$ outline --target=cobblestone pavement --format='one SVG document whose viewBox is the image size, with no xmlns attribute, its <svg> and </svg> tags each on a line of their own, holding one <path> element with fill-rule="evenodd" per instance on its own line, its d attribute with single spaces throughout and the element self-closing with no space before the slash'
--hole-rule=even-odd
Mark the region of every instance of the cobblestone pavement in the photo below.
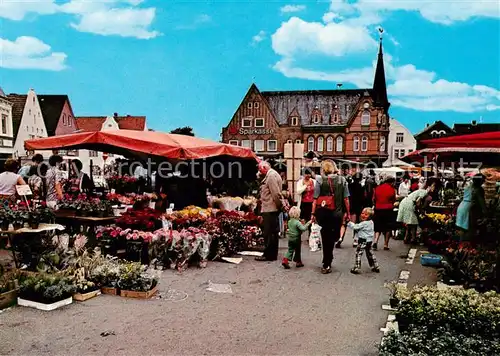
<svg viewBox="0 0 500 356">
<path fill-rule="evenodd" d="M 354 250 L 350 245 L 351 239 L 348 234 L 343 247 L 335 251 L 333 274 L 320 275 L 321 252 L 310 253 L 304 241 L 304 268 L 285 270 L 277 263 L 257 262 L 251 257 L 245 257 L 240 265 L 213 262 L 205 269 L 192 268 L 181 274 L 168 270 L 163 272 L 159 287 L 163 298 L 144 301 L 103 295 L 83 303 L 76 303 L 53 312 L 44 312 L 22 307 L 12 308 L 0 314 L 0 354 L 5 355 L 243 355 L 376 355 L 381 336 L 380 328 L 385 325 L 387 314 L 380 306 L 388 303 L 388 294 L 383 283 L 396 279 L 400 271 L 405 268 L 405 259 L 400 257 L 407 254 L 408 248 L 399 241 L 391 241 L 391 251 L 376 251 L 381 270 L 380 275 L 371 272 L 363 255 L 361 275 L 353 275 L 349 272 L 354 261 Z M 230 284 L 233 293 L 224 294 L 207 291 L 208 282 Z M 286 241 L 281 239 L 280 254 L 285 253 Z"/>
</svg>

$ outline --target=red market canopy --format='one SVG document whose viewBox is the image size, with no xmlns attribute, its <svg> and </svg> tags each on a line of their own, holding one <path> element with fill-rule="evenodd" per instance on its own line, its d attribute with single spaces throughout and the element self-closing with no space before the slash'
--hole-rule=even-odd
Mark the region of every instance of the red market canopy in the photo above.
<svg viewBox="0 0 500 356">
<path fill-rule="evenodd" d="M 402 158 L 403 161 L 414 164 L 424 164 L 424 167 L 427 163 L 431 163 L 438 159 L 439 161 L 458 162 L 463 161 L 463 163 L 478 163 L 480 162 L 485 164 L 498 163 L 500 159 L 500 144 L 495 147 L 486 147 L 482 148 L 478 147 L 451 147 L 429 148 L 414 151 Z"/>
<path fill-rule="evenodd" d="M 24 141 L 25 142 L 25 150 L 83 149 L 94 150 L 127 156 L 150 155 L 175 160 L 182 160 L 201 159 L 222 156 L 228 156 L 243 159 L 258 160 L 251 149 L 217 142 L 196 137 L 150 131 L 122 130 L 111 130 L 107 131 L 85 132 Z"/>
<path fill-rule="evenodd" d="M 453 147 L 482 148 L 500 148 L 500 131 L 496 131 L 494 132 L 489 132 L 477 134 L 462 135 L 456 136 L 445 137 L 436 139 L 425 140 L 420 143 L 426 148 L 449 148 Z"/>
</svg>

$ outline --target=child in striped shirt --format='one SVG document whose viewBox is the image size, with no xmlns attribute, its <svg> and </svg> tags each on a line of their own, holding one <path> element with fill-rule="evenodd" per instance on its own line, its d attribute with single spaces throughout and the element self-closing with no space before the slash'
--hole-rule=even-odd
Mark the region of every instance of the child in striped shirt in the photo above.
<svg viewBox="0 0 500 356">
<path fill-rule="evenodd" d="M 355 264 L 351 271 L 354 274 L 358 274 L 361 267 L 361 259 L 363 252 L 365 252 L 370 266 L 373 272 L 379 273 L 380 271 L 377 261 L 372 251 L 372 245 L 374 237 L 374 224 L 371 219 L 373 215 L 373 209 L 369 208 L 364 208 L 360 216 L 361 223 L 356 224 L 349 222 L 347 226 L 357 233 L 358 239 L 358 245 L 356 251 Z"/>
</svg>

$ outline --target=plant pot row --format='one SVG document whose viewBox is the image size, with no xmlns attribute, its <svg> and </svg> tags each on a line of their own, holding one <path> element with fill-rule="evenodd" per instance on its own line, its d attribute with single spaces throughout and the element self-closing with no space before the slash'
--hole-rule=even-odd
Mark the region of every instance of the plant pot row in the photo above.
<svg viewBox="0 0 500 356">
<path fill-rule="evenodd" d="M 145 292 L 139 291 L 135 291 L 123 290 L 118 288 L 110 287 L 102 287 L 101 290 L 103 294 L 113 295 L 130 298 L 145 299 L 149 299 L 153 297 L 153 296 L 157 294 L 158 290 L 157 286 L 154 287 L 154 288 L 150 290 Z"/>
</svg>

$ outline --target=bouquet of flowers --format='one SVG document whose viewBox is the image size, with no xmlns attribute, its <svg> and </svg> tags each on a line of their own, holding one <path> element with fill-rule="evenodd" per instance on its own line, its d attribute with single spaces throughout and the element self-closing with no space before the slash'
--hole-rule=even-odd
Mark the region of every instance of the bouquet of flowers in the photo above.
<svg viewBox="0 0 500 356">
<path fill-rule="evenodd" d="M 242 228 L 240 232 L 240 236 L 245 240 L 247 248 L 249 249 L 253 249 L 262 247 L 264 244 L 264 240 L 261 229 L 257 226 L 253 226 L 249 225 Z"/>
<path fill-rule="evenodd" d="M 137 178 L 126 175 L 122 176 L 115 176 L 107 177 L 106 181 L 110 189 L 115 189 L 115 193 L 116 192 L 120 194 L 128 193 L 132 193 L 136 191 L 137 187 Z"/>
</svg>

